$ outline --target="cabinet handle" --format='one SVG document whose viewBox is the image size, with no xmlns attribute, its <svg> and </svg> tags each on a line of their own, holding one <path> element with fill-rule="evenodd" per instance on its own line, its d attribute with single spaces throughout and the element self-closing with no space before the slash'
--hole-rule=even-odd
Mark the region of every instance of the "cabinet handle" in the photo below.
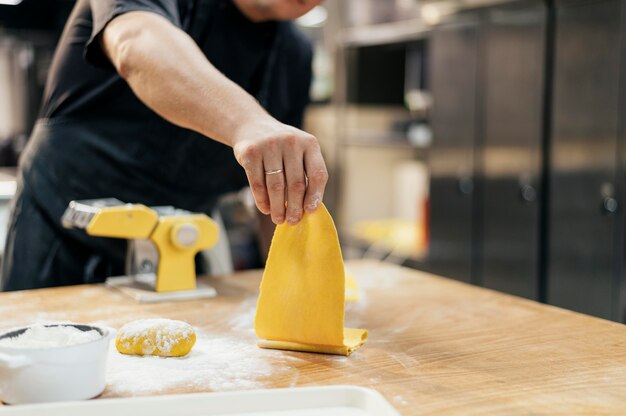
<svg viewBox="0 0 626 416">
<path fill-rule="evenodd" d="M 603 200 L 603 204 L 602 204 L 604 212 L 610 214 L 614 213 L 618 210 L 619 206 L 618 202 L 615 198 L 611 197 L 605 197 Z"/>
<path fill-rule="evenodd" d="M 536 201 L 537 197 L 537 192 L 535 188 L 533 186 L 529 185 L 522 185 L 520 188 L 520 195 L 523 201 L 529 203 Z"/>
<path fill-rule="evenodd" d="M 465 176 L 458 179 L 458 190 L 461 194 L 468 195 L 472 194 L 472 193 L 474 189 L 474 182 L 472 178 L 468 176 Z"/>
</svg>

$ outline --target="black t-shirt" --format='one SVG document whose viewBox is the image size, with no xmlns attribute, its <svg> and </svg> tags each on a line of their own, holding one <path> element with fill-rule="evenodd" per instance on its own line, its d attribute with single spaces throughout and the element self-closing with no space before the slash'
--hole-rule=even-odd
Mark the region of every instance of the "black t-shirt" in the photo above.
<svg viewBox="0 0 626 416">
<path fill-rule="evenodd" d="M 229 0 L 78 0 L 58 45 L 48 79 L 41 114 L 21 163 L 25 183 L 56 224 L 70 199 L 114 197 L 127 202 L 138 202 L 150 205 L 171 205 L 195 211 L 208 211 L 220 195 L 246 186 L 245 173 L 235 160 L 231 148 L 192 131 L 175 126 L 154 113 L 135 96 L 127 83 L 117 73 L 100 48 L 98 36 L 111 19 L 126 12 L 140 10 L 159 14 L 190 35 L 215 67 L 255 97 L 274 117 L 288 124 L 299 126 L 308 97 L 311 74 L 311 47 L 307 40 L 288 22 L 251 23 Z"/>
</svg>

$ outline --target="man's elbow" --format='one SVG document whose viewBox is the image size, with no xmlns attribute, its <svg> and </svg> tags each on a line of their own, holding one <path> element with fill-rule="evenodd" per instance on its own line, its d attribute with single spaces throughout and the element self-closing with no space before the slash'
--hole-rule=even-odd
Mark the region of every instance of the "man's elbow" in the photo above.
<svg viewBox="0 0 626 416">
<path fill-rule="evenodd" d="M 145 29 L 133 22 L 133 19 L 129 19 L 130 16 L 123 15 L 110 22 L 102 33 L 101 40 L 102 49 L 114 66 L 121 77 L 128 80 L 138 69 L 138 63 L 141 59 L 139 55 L 142 48 L 139 46 L 142 41 Z"/>
<path fill-rule="evenodd" d="M 117 49 L 116 59 L 114 65 L 117 71 L 121 77 L 127 80 L 135 73 L 137 68 L 136 61 L 136 54 L 134 53 L 135 47 L 133 44 L 132 40 L 121 42 Z"/>
</svg>

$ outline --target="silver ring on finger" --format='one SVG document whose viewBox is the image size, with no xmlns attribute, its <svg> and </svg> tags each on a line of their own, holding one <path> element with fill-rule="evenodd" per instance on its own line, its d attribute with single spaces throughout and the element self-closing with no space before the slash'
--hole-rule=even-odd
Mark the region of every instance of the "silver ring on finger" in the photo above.
<svg viewBox="0 0 626 416">
<path fill-rule="evenodd" d="M 281 169 L 277 169 L 273 170 L 269 170 L 265 171 L 265 175 L 272 175 L 281 173 L 285 170 Z"/>
</svg>

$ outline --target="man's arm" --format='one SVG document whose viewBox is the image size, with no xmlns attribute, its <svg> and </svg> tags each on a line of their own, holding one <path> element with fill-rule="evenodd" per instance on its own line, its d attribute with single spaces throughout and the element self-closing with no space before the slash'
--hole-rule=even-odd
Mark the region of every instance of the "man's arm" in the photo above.
<svg viewBox="0 0 626 416">
<path fill-rule="evenodd" d="M 245 169 L 258 209 L 265 214 L 270 214 L 274 223 L 297 223 L 301 218 L 304 208 L 311 213 L 321 203 L 327 179 L 327 171 L 315 136 L 281 123 L 272 117 L 245 91 L 218 71 L 206 58 L 190 36 L 156 13 L 137 11 L 124 14 L 112 20 L 105 28 L 101 36 L 102 48 L 120 74 L 128 83 L 138 98 L 154 111 L 172 123 L 193 130 L 233 147 L 236 159 Z M 264 171 L 284 169 L 284 174 L 266 175 Z"/>
</svg>

